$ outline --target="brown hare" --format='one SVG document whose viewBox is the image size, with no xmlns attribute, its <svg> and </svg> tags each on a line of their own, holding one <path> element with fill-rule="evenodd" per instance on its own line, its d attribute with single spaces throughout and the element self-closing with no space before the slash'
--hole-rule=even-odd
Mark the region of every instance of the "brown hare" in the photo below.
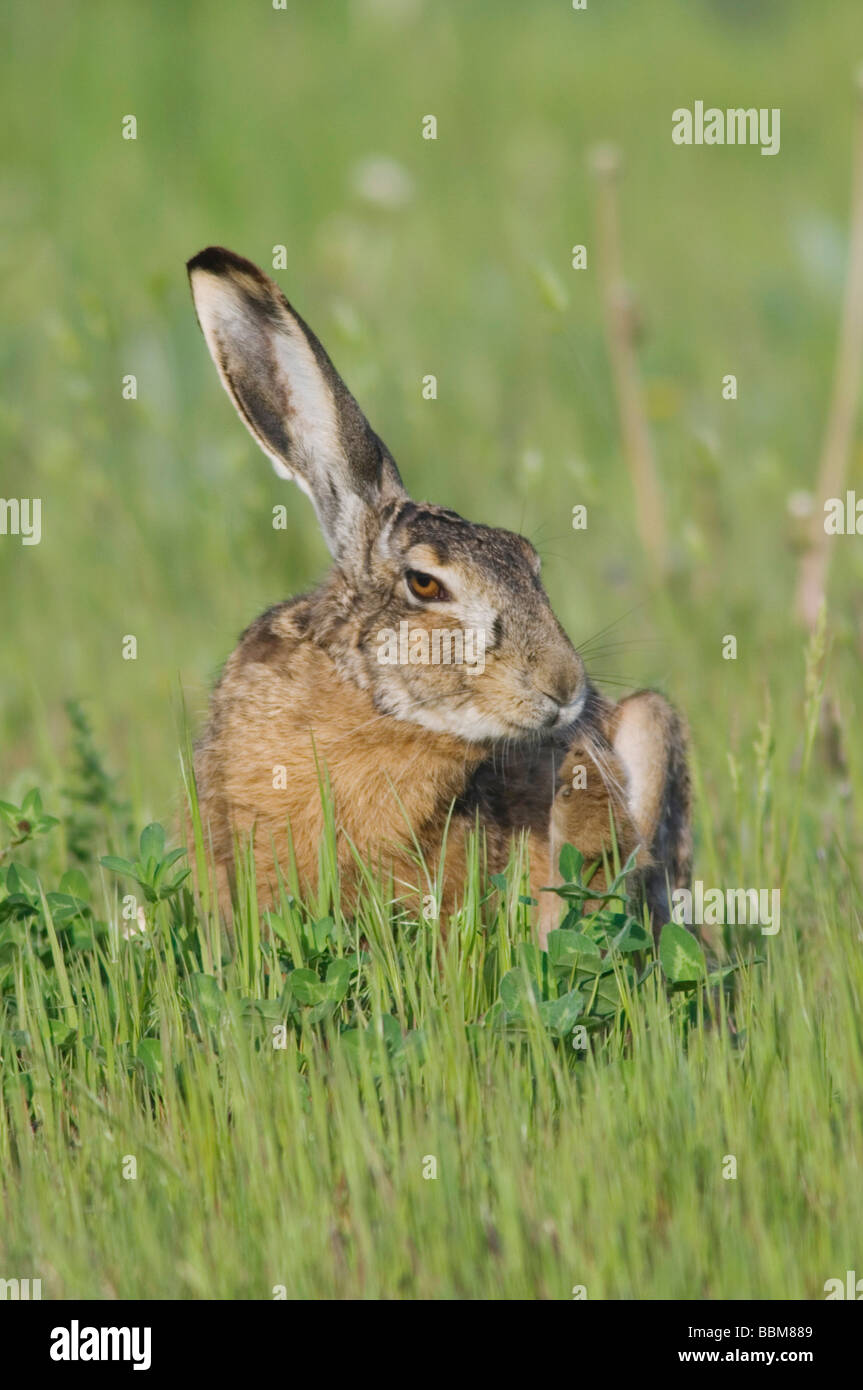
<svg viewBox="0 0 863 1390">
<path fill-rule="evenodd" d="M 465 882 L 467 834 L 478 824 L 485 832 L 489 869 L 503 868 L 514 832 L 530 833 L 536 890 L 554 881 L 558 845 L 568 839 L 592 856 L 610 845 L 612 815 L 623 852 L 637 846 L 650 908 L 665 920 L 664 892 L 688 874 L 689 801 L 683 726 L 663 697 L 644 691 L 615 706 L 599 695 L 554 614 L 539 577 L 540 559 L 530 542 L 515 533 L 466 521 L 446 508 L 410 500 L 391 454 L 371 427 L 319 342 L 273 281 L 250 262 L 222 248 L 208 248 L 188 263 L 197 317 L 223 383 L 245 425 L 283 478 L 294 479 L 310 497 L 334 563 L 324 582 L 312 592 L 270 608 L 244 632 L 214 692 L 208 726 L 196 752 L 196 778 L 203 821 L 228 907 L 236 838 L 252 838 L 260 905 L 271 902 L 292 862 L 304 890 L 316 884 L 325 825 L 322 787 L 333 805 L 342 906 L 351 907 L 366 867 L 392 877 L 395 896 L 434 892 L 439 879 L 441 915 L 455 908 Z M 539 936 L 555 925 L 556 895 L 546 893 Z M 585 788 L 572 789 L 570 769 L 580 755 L 589 768 Z"/>
</svg>

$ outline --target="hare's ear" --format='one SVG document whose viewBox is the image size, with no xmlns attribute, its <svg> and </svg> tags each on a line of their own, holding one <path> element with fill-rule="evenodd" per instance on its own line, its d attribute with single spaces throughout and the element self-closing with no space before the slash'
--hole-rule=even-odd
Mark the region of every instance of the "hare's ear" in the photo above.
<svg viewBox="0 0 863 1390">
<path fill-rule="evenodd" d="M 292 308 L 275 283 L 250 262 L 221 247 L 204 249 L 187 264 L 198 320 L 223 383 L 244 423 L 282 477 L 294 479 L 311 498 L 329 548 L 338 563 L 360 552 L 384 503 L 405 494 L 396 465 L 382 441 L 377 437 L 316 337 Z"/>
</svg>

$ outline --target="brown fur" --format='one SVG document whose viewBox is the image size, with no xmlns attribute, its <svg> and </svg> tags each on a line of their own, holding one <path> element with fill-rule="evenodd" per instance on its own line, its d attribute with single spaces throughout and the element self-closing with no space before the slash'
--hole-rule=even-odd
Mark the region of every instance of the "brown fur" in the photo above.
<svg viewBox="0 0 863 1390">
<path fill-rule="evenodd" d="M 489 868 L 503 868 L 514 832 L 528 831 L 536 860 L 535 882 L 552 881 L 559 844 L 568 838 L 591 859 L 609 846 L 613 814 L 623 855 L 641 843 L 643 872 L 684 873 L 688 855 L 688 787 L 683 736 L 672 707 L 649 691 L 613 707 L 591 687 L 582 662 L 553 613 L 539 576 L 540 558 L 529 541 L 511 532 L 468 522 L 448 509 L 409 499 L 391 454 L 371 428 L 318 340 L 271 280 L 248 261 L 220 248 L 209 248 L 188 264 L 200 322 L 223 383 L 246 426 L 283 476 L 295 479 L 310 496 L 335 562 L 329 576 L 315 592 L 267 611 L 243 635 L 214 693 L 208 727 L 196 754 L 196 779 L 204 827 L 218 866 L 220 896 L 228 912 L 236 839 L 253 841 L 259 904 L 271 903 L 293 860 L 302 892 L 315 889 L 325 832 L 322 787 L 332 792 L 342 906 L 352 909 L 365 866 L 392 877 L 395 896 L 433 893 L 447 829 L 441 907 L 443 918 L 457 905 L 465 880 L 467 840 L 475 824 L 485 831 Z M 382 661 L 381 635 L 405 624 L 420 635 L 482 633 L 483 663 Z M 589 769 L 587 790 L 567 794 L 573 763 L 583 758 Z M 416 574 L 431 575 L 439 588 L 431 600 L 411 586 Z M 544 933 L 554 909 L 545 907 Z"/>
<path fill-rule="evenodd" d="M 301 887 L 308 891 L 317 885 L 319 847 L 324 833 L 321 785 L 328 778 L 333 798 L 343 905 L 352 906 L 361 874 L 356 858 L 392 873 L 397 887 L 416 883 L 422 890 L 412 832 L 433 873 L 436 866 L 449 808 L 485 751 L 446 733 L 424 732 L 418 739 L 416 727 L 378 713 L 368 692 L 347 686 L 327 652 L 303 639 L 302 600 L 267 615 L 268 638 L 254 625 L 227 664 L 213 698 L 210 725 L 195 760 L 203 822 L 209 827 L 216 859 L 228 877 L 235 835 L 253 835 L 259 902 L 271 903 L 278 884 L 277 866 L 286 875 L 293 855 Z M 449 858 L 450 881 L 464 865 L 464 853 L 454 833 Z M 286 787 L 274 786 L 278 768 L 286 769 Z"/>
<path fill-rule="evenodd" d="M 621 864 L 635 851 L 638 880 L 656 928 L 669 918 L 668 888 L 687 886 L 691 872 L 690 801 L 685 728 L 675 709 L 656 691 L 641 691 L 604 710 L 601 722 L 602 739 L 577 740 L 569 750 L 562 769 L 546 835 L 531 835 L 532 889 L 540 897 L 539 942 L 544 948 L 549 931 L 558 926 L 562 910 L 560 897 L 540 890 L 561 883 L 558 862 L 560 848 L 570 842 L 583 853 L 586 865 L 598 860 L 612 863 L 615 843 Z M 573 787 L 573 772 L 578 765 L 587 769 L 586 786 Z M 590 883 L 602 893 L 607 885 L 602 863 Z"/>
</svg>

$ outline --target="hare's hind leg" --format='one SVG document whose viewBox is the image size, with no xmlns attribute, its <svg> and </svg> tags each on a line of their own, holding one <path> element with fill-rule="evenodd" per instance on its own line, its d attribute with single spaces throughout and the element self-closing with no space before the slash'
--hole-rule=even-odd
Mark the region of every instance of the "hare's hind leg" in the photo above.
<svg viewBox="0 0 863 1390">
<path fill-rule="evenodd" d="M 687 755 L 687 733 L 683 719 L 664 697 L 650 690 L 638 692 L 620 702 L 616 710 L 611 744 L 627 775 L 627 808 L 640 839 L 651 857 L 642 874 L 645 896 L 655 927 L 670 918 L 670 891 L 688 885 L 691 874 L 691 791 Z"/>
<path fill-rule="evenodd" d="M 623 861 L 636 849 L 639 880 L 655 928 L 661 926 L 670 916 L 669 890 L 688 885 L 691 865 L 690 798 L 686 730 L 682 719 L 664 697 L 652 691 L 641 691 L 608 708 L 601 721 L 601 734 L 576 738 L 563 763 L 546 834 L 531 834 L 531 873 L 533 892 L 540 902 L 538 941 L 544 949 L 549 932 L 559 926 L 561 901 L 541 888 L 561 882 L 556 862 L 561 846 L 568 842 L 579 848 L 589 862 L 610 853 L 614 842 Z M 584 772 L 589 763 L 587 775 L 573 791 L 572 772 Z M 592 881 L 601 890 L 606 884 L 601 870 Z"/>
</svg>

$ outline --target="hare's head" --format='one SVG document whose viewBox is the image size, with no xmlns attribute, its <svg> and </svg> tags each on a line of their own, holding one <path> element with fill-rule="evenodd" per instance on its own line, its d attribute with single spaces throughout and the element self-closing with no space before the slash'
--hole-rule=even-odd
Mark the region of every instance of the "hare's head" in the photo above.
<svg viewBox="0 0 863 1390">
<path fill-rule="evenodd" d="M 371 692 L 377 708 L 398 718 L 478 742 L 568 726 L 578 718 L 589 690 L 582 663 L 554 616 L 539 577 L 540 559 L 528 540 L 512 532 L 467 522 L 450 510 L 409 500 L 392 456 L 370 426 L 318 340 L 269 278 L 251 263 L 222 248 L 207 248 L 188 264 L 198 319 L 225 387 L 246 426 L 282 476 L 295 480 L 310 497 L 335 564 L 314 639 L 326 645 L 341 668 Z"/>
</svg>

